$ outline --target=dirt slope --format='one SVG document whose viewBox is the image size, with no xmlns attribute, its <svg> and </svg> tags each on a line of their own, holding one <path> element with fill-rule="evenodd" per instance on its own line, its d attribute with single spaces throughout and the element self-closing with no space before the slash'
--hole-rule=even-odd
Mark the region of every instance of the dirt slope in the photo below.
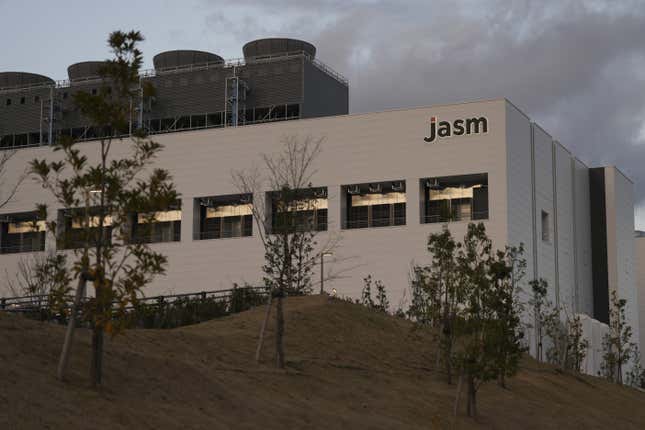
<svg viewBox="0 0 645 430">
<path fill-rule="evenodd" d="M 254 365 L 252 358 L 263 309 L 257 309 L 200 325 L 173 330 L 134 330 L 106 343 L 104 388 L 98 392 L 87 388 L 89 332 L 80 330 L 75 342 L 69 382 L 61 383 L 53 378 L 64 328 L 0 314 L 0 428 L 22 429 L 61 428 L 209 429 L 246 428 L 278 429 L 293 428 L 361 429 L 470 428 L 612 428 L 616 429 L 645 428 L 645 394 L 606 383 L 597 378 L 562 375 L 527 358 L 519 375 L 510 381 L 508 391 L 491 384 L 482 388 L 479 405 L 480 416 L 476 421 L 462 416 L 455 420 L 450 416 L 456 387 L 442 383 L 442 375 L 433 368 L 433 345 L 430 334 L 412 328 L 408 323 L 346 303 L 331 302 L 320 296 L 287 300 L 287 370 L 283 372 L 272 369 L 273 336 L 268 339 L 263 366 Z"/>
</svg>

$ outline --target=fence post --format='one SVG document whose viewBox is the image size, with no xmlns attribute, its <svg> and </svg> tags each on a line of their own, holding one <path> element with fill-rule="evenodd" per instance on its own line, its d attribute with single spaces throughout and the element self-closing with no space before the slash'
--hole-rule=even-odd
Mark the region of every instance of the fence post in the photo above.
<svg viewBox="0 0 645 430">
<path fill-rule="evenodd" d="M 4 310 L 6 306 L 6 298 L 2 298 L 1 300 L 0 298 L 0 309 Z"/>
</svg>

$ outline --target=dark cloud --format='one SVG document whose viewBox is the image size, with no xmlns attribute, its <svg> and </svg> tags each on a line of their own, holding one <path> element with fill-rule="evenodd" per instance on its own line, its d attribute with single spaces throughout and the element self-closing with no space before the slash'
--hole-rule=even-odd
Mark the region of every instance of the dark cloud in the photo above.
<svg viewBox="0 0 645 430">
<path fill-rule="evenodd" d="M 615 164 L 636 182 L 636 201 L 644 208 L 638 212 L 637 225 L 645 229 L 645 103 L 645 4 L 641 1 L 567 1 L 545 2 L 489 1 L 456 2 L 450 1 L 358 2 L 285 0 L 262 3 L 242 0 L 234 8 L 244 25 L 236 27 L 235 37 L 240 44 L 253 38 L 276 34 L 304 38 L 318 45 L 319 58 L 350 79 L 350 109 L 354 112 L 373 111 L 396 107 L 410 107 L 484 98 L 507 97 L 589 165 Z"/>
</svg>

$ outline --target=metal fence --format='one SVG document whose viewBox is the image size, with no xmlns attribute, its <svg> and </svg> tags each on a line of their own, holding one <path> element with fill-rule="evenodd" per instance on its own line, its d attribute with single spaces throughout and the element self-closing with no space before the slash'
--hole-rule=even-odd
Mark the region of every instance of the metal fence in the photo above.
<svg viewBox="0 0 645 430">
<path fill-rule="evenodd" d="M 243 311 L 266 302 L 269 291 L 266 287 L 253 287 L 248 286 L 222 290 L 217 290 L 178 294 L 143 297 L 125 307 L 125 325 L 130 328 L 171 328 L 192 324 Z M 17 313 L 39 320 L 65 323 L 70 316 L 74 297 L 70 295 L 65 297 L 62 304 L 58 305 L 53 309 L 48 295 L 34 295 L 28 296 L 0 298 L 0 312 Z M 80 322 L 84 321 L 83 310 L 93 297 L 85 297 L 82 302 L 76 317 Z M 115 310 L 119 303 L 113 303 Z"/>
</svg>

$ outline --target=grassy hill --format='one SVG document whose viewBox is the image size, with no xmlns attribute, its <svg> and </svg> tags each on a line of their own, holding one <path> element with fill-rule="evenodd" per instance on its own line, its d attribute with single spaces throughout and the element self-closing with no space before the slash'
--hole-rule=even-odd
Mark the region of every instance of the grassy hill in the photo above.
<svg viewBox="0 0 645 430">
<path fill-rule="evenodd" d="M 359 306 L 315 296 L 286 300 L 286 339 L 287 371 L 278 371 L 272 367 L 273 339 L 271 332 L 264 351 L 264 364 L 257 366 L 252 359 L 263 310 L 259 308 L 207 323 L 171 330 L 134 330 L 106 343 L 104 386 L 99 392 L 88 389 L 90 332 L 79 330 L 73 350 L 69 381 L 63 384 L 54 378 L 64 327 L 27 320 L 18 316 L 0 314 L 0 428 L 32 429 L 131 428 L 142 429 L 315 428 L 338 429 L 518 428 L 529 429 L 557 428 L 614 429 L 645 428 L 645 393 L 613 385 L 597 378 L 559 374 L 553 368 L 525 359 L 519 374 L 510 380 L 506 391 L 493 384 L 482 387 L 479 397 L 479 417 L 475 420 L 463 416 L 451 417 L 456 386 L 444 384 L 441 373 L 434 368 L 434 346 L 430 332 L 414 329 L 411 323 L 372 312 Z"/>
</svg>

